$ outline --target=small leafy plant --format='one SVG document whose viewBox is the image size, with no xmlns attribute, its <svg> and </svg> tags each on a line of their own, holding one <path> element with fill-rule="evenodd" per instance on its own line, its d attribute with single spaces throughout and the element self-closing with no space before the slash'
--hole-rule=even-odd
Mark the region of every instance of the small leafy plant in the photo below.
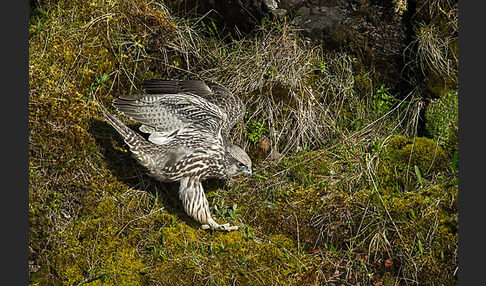
<svg viewBox="0 0 486 286">
<path fill-rule="evenodd" d="M 373 96 L 373 106 L 378 115 L 380 115 L 384 114 L 389 111 L 391 107 L 392 107 L 396 100 L 394 96 L 389 93 L 389 88 L 387 88 L 383 83 Z"/>
<path fill-rule="evenodd" d="M 262 121 L 252 120 L 248 123 L 247 130 L 247 138 L 254 144 L 258 143 L 259 142 L 266 131 L 266 129 L 265 129 Z"/>
</svg>

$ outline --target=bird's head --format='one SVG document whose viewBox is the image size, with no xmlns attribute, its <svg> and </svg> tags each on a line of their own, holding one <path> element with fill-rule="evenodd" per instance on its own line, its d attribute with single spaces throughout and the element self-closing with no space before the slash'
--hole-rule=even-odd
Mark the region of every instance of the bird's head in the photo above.
<svg viewBox="0 0 486 286">
<path fill-rule="evenodd" d="M 227 176 L 232 177 L 236 176 L 241 174 L 252 175 L 252 163 L 250 158 L 246 152 L 241 148 L 235 145 L 231 144 L 227 150 Z"/>
</svg>

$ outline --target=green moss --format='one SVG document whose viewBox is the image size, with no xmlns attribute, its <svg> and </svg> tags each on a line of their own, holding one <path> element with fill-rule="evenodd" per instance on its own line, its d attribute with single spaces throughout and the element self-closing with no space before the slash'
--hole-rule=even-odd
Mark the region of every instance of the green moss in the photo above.
<svg viewBox="0 0 486 286">
<path fill-rule="evenodd" d="M 56 237 L 57 246 L 57 251 L 51 253 L 52 262 L 58 276 L 65 285 L 77 285 L 84 282 L 90 282 L 97 285 L 112 284 L 127 284 L 132 285 L 143 282 L 138 274 L 144 266 L 133 245 L 129 244 L 126 239 L 117 239 L 117 229 L 110 224 L 110 220 L 105 218 L 98 218 L 76 223 L 69 228 L 62 231 Z"/>
<path fill-rule="evenodd" d="M 359 94 L 372 94 L 373 92 L 373 84 L 372 80 L 369 75 L 369 74 L 364 71 L 361 71 L 360 74 L 356 75 L 355 80 L 356 81 L 355 85 L 358 90 L 359 90 Z"/>
<path fill-rule="evenodd" d="M 458 81 L 457 76 L 453 77 L 445 76 L 444 74 L 431 70 L 429 70 L 425 81 L 426 87 L 429 92 L 433 98 L 437 98 L 446 93 L 452 89 L 456 89 L 458 86 Z"/>
<path fill-rule="evenodd" d="M 137 285 L 154 281 L 161 283 L 187 283 L 201 286 L 208 278 L 213 284 L 224 285 L 235 283 L 249 283 L 287 285 L 292 279 L 292 274 L 300 272 L 301 267 L 295 241 L 284 235 L 277 234 L 257 238 L 254 233 L 242 232 L 206 232 L 180 222 L 174 222 L 172 216 L 158 212 L 142 216 L 131 202 L 143 203 L 143 199 L 136 193 L 116 197 L 108 197 L 102 200 L 95 209 L 95 216 L 73 223 L 55 237 L 57 251 L 50 254 L 49 258 L 58 278 L 66 285 L 75 285 L 88 282 L 94 285 L 118 284 L 125 285 Z"/>
<path fill-rule="evenodd" d="M 435 175 L 444 170 L 447 160 L 446 154 L 443 149 L 436 141 L 422 137 L 418 137 L 409 139 L 401 136 L 392 136 L 384 151 L 380 155 L 380 164 L 378 168 L 377 175 L 383 189 L 393 192 L 395 191 L 408 190 L 416 188 L 422 179 L 430 179 Z M 417 172 L 415 166 L 419 167 Z"/>
<path fill-rule="evenodd" d="M 180 226 L 174 228 L 170 228 L 164 231 L 164 239 L 166 246 L 161 249 L 162 257 L 161 261 L 156 263 L 148 275 L 153 279 L 157 279 L 160 283 L 188 283 L 196 285 L 203 285 L 206 279 L 217 285 L 226 285 L 232 283 L 251 283 L 252 280 L 259 284 L 283 284 L 288 280 L 287 276 L 298 271 L 295 259 L 289 254 L 295 252 L 295 243 L 284 236 L 271 236 L 267 240 L 261 241 L 250 239 L 240 232 L 222 233 L 208 233 L 201 231 L 195 232 Z M 269 273 L 280 273 L 272 277 Z"/>
<path fill-rule="evenodd" d="M 426 130 L 430 136 L 431 136 L 441 144 L 446 150 L 450 154 L 457 151 L 458 145 L 458 96 L 457 91 L 452 90 L 438 98 L 431 101 L 428 106 L 425 113 L 426 125 L 425 123 Z"/>
<path fill-rule="evenodd" d="M 73 0 L 39 3 L 44 12 L 30 25 L 29 92 L 29 243 L 32 284 L 47 285 L 138 285 L 153 284 L 182 285 L 302 285 L 324 283 L 373 285 L 383 277 L 383 281 L 427 284 L 431 276 L 442 282 L 454 281 L 454 268 L 457 264 L 457 184 L 443 174 L 442 152 L 431 139 L 394 137 L 384 150 L 379 147 L 388 129 L 399 130 L 395 124 L 381 128 L 390 118 L 371 124 L 367 115 L 370 105 L 354 96 L 355 87 L 368 94 L 376 75 L 363 72 L 355 85 L 348 68 L 351 59 L 342 55 L 320 57 L 317 50 L 307 50 L 289 30 L 269 33 L 263 31 L 256 40 L 223 44 L 216 39 L 197 39 L 212 43 L 211 54 L 203 49 L 179 51 L 170 50 L 170 45 L 179 47 L 190 34 L 174 35 L 172 29 L 175 25 L 160 4 L 141 1 L 96 1 L 88 4 Z M 217 184 L 205 184 L 214 218 L 220 222 L 232 222 L 244 228 L 232 233 L 203 231 L 195 221 L 186 215 L 177 196 L 143 174 L 143 170 L 131 159 L 126 147 L 113 129 L 101 120 L 99 112 L 90 99 L 94 91 L 99 99 L 107 103 L 114 97 L 133 91 L 143 78 L 162 75 L 177 78 L 186 78 L 188 73 L 181 68 L 208 78 L 237 82 L 248 89 L 242 94 L 254 94 L 253 100 L 263 99 L 261 87 L 270 86 L 275 99 L 285 103 L 271 112 L 307 105 L 294 101 L 308 88 L 294 89 L 312 78 L 312 105 L 326 100 L 330 117 L 315 117 L 318 123 L 329 127 L 324 135 L 307 125 L 298 125 L 298 134 L 318 134 L 322 149 L 315 151 L 305 148 L 294 156 L 280 156 L 274 161 L 264 160 L 255 165 L 255 176 Z M 390 256 L 399 267 L 393 272 L 379 264 Z M 210 64 L 216 56 L 213 52 L 224 54 L 216 69 Z M 389 246 L 375 243 L 382 233 L 389 240 Z M 417 181 L 413 166 L 418 166 L 423 178 L 422 185 Z M 292 121 L 275 119 L 275 129 Z M 258 126 L 253 132 L 270 136 L 265 129 Z M 319 72 L 314 71 L 313 60 L 321 60 Z M 267 53 L 256 63 L 255 52 Z M 406 186 L 397 192 L 395 186 L 397 181 Z M 416 265 L 427 265 L 418 271 Z M 369 132 L 360 132 L 364 126 Z M 263 38 L 267 44 L 260 46 Z"/>
</svg>

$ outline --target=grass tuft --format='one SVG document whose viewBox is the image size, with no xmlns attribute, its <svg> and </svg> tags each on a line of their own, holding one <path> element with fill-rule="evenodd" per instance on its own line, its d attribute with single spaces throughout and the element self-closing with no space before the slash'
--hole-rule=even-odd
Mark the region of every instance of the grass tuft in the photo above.
<svg viewBox="0 0 486 286">
<path fill-rule="evenodd" d="M 166 284 L 171 285 L 246 284 L 259 285 L 410 285 L 457 284 L 457 120 L 453 106 L 457 99 L 457 84 L 440 93 L 443 97 L 426 104 L 418 83 L 414 91 L 394 95 L 384 83 L 375 83 L 373 71 L 365 71 L 358 61 L 346 53 L 330 52 L 306 42 L 287 20 L 267 21 L 255 31 L 236 40 L 218 31 L 215 25 L 194 16 L 183 19 L 175 17 L 163 3 L 143 1 L 38 1 L 32 9 L 29 30 L 29 267 L 31 284 L 102 285 Z M 143 79 L 165 78 L 213 80 L 225 85 L 243 99 L 249 109 L 245 118 L 232 132 L 232 141 L 248 149 L 255 163 L 255 175 L 226 182 L 204 182 L 213 215 L 217 221 L 232 221 L 243 229 L 231 233 L 205 232 L 185 213 L 177 194 L 178 184 L 161 184 L 150 178 L 136 162 L 119 136 L 102 118 L 91 98 L 96 97 L 108 107 L 113 99 L 123 94 L 140 92 L 139 85 Z M 418 26 L 416 41 L 421 56 L 414 58 L 443 79 L 456 69 L 454 41 L 441 34 L 435 22 Z M 442 1 L 426 1 L 438 18 L 454 21 L 454 4 Z M 426 130 L 431 138 L 420 137 L 419 132 L 424 112 Z"/>
</svg>

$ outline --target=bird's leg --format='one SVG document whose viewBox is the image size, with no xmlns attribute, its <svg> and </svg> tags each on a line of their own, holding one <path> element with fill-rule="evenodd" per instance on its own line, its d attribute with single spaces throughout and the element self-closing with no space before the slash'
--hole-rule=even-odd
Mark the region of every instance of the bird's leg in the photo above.
<svg viewBox="0 0 486 286">
<path fill-rule="evenodd" d="M 201 182 L 196 178 L 185 178 L 180 181 L 179 197 L 180 196 L 186 212 L 188 214 L 202 224 L 201 228 L 222 231 L 230 231 L 237 230 L 240 228 L 237 226 L 233 226 L 228 223 L 220 225 L 212 219 L 210 213 L 209 204 L 205 195 Z"/>
</svg>

